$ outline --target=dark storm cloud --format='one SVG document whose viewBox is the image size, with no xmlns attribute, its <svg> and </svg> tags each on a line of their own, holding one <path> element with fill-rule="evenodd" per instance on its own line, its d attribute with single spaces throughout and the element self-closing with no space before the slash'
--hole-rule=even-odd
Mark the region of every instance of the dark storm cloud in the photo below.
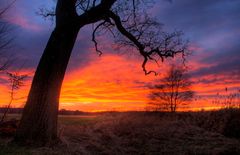
<svg viewBox="0 0 240 155">
<path fill-rule="evenodd" d="M 40 33 L 28 32 L 24 30 L 19 30 L 19 32 L 16 36 L 16 40 L 15 42 L 16 46 L 11 50 L 15 53 L 14 56 L 18 62 L 18 64 L 22 62 L 23 63 L 25 63 L 24 67 L 31 68 L 35 68 L 38 63 L 38 62 L 43 51 L 44 47 L 46 44 L 46 40 L 47 40 L 49 36 L 48 31 L 44 31 Z"/>
<path fill-rule="evenodd" d="M 197 59 L 198 63 L 211 64 L 216 64 L 211 68 L 201 68 L 195 72 L 195 75 L 200 75 L 201 73 L 205 75 L 210 74 L 216 70 L 216 73 L 224 72 L 224 70 L 238 70 L 240 60 L 239 51 L 240 25 L 240 0 L 171 0 L 169 4 L 169 0 L 159 0 L 155 5 L 153 13 L 161 22 L 165 24 L 165 29 L 171 31 L 175 29 L 183 30 L 185 33 L 185 37 L 190 39 L 190 44 L 195 44 L 202 48 Z M 18 1 L 15 7 L 12 11 L 12 15 L 16 14 L 16 10 L 19 15 L 17 19 L 21 18 L 22 20 L 14 23 L 20 25 L 16 38 L 17 48 L 12 50 L 21 61 L 25 62 L 27 68 L 35 68 L 39 61 L 52 30 L 54 26 L 51 22 L 45 21 L 40 17 L 36 15 L 37 8 L 44 6 L 51 6 L 53 5 L 52 1 L 45 0 L 41 1 L 34 0 L 32 1 Z M 78 40 L 75 45 L 68 70 L 73 70 L 74 68 L 87 66 L 87 64 L 90 60 L 89 54 L 90 55 L 93 45 L 91 42 L 90 33 L 90 29 L 86 28 L 80 32 Z M 193 56 L 192 61 L 197 61 Z M 209 54 L 208 58 L 203 56 Z M 41 29 L 38 30 L 39 26 Z"/>
<path fill-rule="evenodd" d="M 24 64 L 24 68 L 30 68 L 35 69 L 40 59 L 48 40 L 54 27 L 50 25 L 47 25 L 50 23 L 46 23 L 46 24 L 46 28 L 39 31 L 32 31 L 13 24 L 16 28 L 15 30 L 16 34 L 14 34 L 15 41 L 14 42 L 15 47 L 10 50 L 9 52 L 11 52 L 13 56 L 14 55 L 16 62 L 14 62 L 14 64 L 17 69 L 20 65 Z M 87 37 L 88 31 L 88 30 L 85 30 L 81 31 L 79 36 L 76 42 L 71 58 L 69 68 L 68 70 L 74 69 L 76 67 L 87 64 L 88 60 L 89 47 L 91 47 L 90 43 L 90 39 L 91 38 Z"/>
<path fill-rule="evenodd" d="M 210 48 L 214 47 L 219 46 L 218 43 L 222 43 L 223 40 L 228 39 L 230 43 L 230 41 L 236 40 L 236 38 L 231 35 L 239 35 L 240 20 L 240 0 L 200 0 L 202 1 L 196 0 L 180 0 L 182 1 L 173 0 L 173 3 L 164 3 L 160 1 L 156 7 L 154 12 L 157 12 L 157 18 L 165 24 L 165 28 L 169 30 L 179 29 L 184 31 L 187 38 L 189 38 L 191 42 L 196 42 L 200 44 L 206 48 Z"/>
<path fill-rule="evenodd" d="M 194 71 L 193 75 L 197 77 L 208 75 L 212 75 L 213 74 L 217 76 L 218 74 L 221 75 L 230 76 L 230 78 L 234 78 L 240 79 L 240 46 L 236 45 L 233 44 L 232 47 L 226 48 L 225 48 L 222 50 L 219 49 L 219 51 L 203 59 L 201 59 L 200 63 L 207 64 L 211 64 L 211 67 L 199 68 L 195 71 Z"/>
<path fill-rule="evenodd" d="M 1 77 L 4 75 L 0 74 L 0 84 L 4 84 L 8 83 L 8 79 L 5 79 Z"/>
<path fill-rule="evenodd" d="M 196 0 L 180 0 L 182 1 L 173 0 L 173 3 L 164 3 L 160 1 L 156 4 L 158 4 L 155 9 L 157 13 L 157 17 L 165 24 L 165 27 L 182 29 L 187 33 L 201 34 L 205 36 L 204 34 L 208 34 L 212 30 L 219 31 L 223 30 L 224 31 L 223 27 L 227 26 L 230 28 L 236 27 L 236 24 L 240 24 L 240 20 L 236 20 L 240 17 L 239 11 L 240 7 L 240 1 L 236 0 L 200 0 L 202 1 Z M 194 38 L 198 39 L 199 36 L 195 36 Z"/>
<path fill-rule="evenodd" d="M 44 19 L 40 16 L 35 13 L 42 7 L 50 8 L 54 5 L 53 1 L 45 0 L 39 1 L 35 0 L 31 1 L 24 1 L 20 0 L 15 3 L 14 6 L 10 9 L 6 15 L 6 19 L 8 19 L 9 24 L 14 28 L 13 32 L 14 42 L 14 48 L 9 49 L 8 53 L 11 53 L 8 55 L 13 55 L 15 61 L 13 68 L 18 68 L 24 63 L 24 68 L 28 68 L 35 69 L 38 63 L 46 45 L 49 38 L 54 27 L 54 22 Z M 89 36 L 88 38 L 89 31 L 88 27 L 87 29 L 82 29 L 78 38 L 75 45 L 68 69 L 71 70 L 77 67 L 86 65 L 88 61 L 88 56 L 91 40 Z"/>
<path fill-rule="evenodd" d="M 224 63 L 231 62 L 235 61 L 240 63 L 240 46 L 237 44 L 232 44 L 232 46 L 231 47 L 227 47 L 222 50 L 220 49 L 216 52 L 210 56 L 209 56 L 206 58 L 202 59 L 202 61 L 200 62 L 206 63 L 210 63 L 214 62 L 219 63 Z"/>
<path fill-rule="evenodd" d="M 231 76 L 235 75 L 239 77 L 240 71 L 240 47 L 239 43 L 240 35 L 240 1 L 238 0 L 193 0 L 180 0 L 182 1 L 173 0 L 173 3 L 165 3 L 159 2 L 158 6 L 155 9 L 157 13 L 160 20 L 165 24 L 165 28 L 169 30 L 173 30 L 175 28 L 185 31 L 185 36 L 190 39 L 190 43 L 196 44 L 203 50 L 197 52 L 197 57 L 192 56 L 191 61 L 195 61 L 197 60 L 199 64 L 211 64 L 212 67 L 199 68 L 198 70 L 194 71 L 193 75 L 199 77 L 212 74 L 218 75 L 219 74 L 231 75 Z"/>
<path fill-rule="evenodd" d="M 147 89 L 151 87 L 152 85 L 153 87 L 153 83 L 151 82 L 144 82 L 137 80 L 132 81 L 135 83 L 135 88 L 140 88 Z"/>
<path fill-rule="evenodd" d="M 210 67 L 201 68 L 193 72 L 192 73 L 193 76 L 199 77 L 207 75 L 224 76 L 232 78 L 234 78 L 234 76 L 238 79 L 240 79 L 240 62 L 238 61 L 231 61 L 229 62 L 221 63 L 214 66 Z"/>
</svg>

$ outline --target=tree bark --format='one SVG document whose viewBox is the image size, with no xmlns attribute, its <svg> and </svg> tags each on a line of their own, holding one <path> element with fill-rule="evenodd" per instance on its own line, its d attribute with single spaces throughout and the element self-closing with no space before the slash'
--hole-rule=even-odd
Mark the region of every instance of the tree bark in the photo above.
<svg viewBox="0 0 240 155">
<path fill-rule="evenodd" d="M 24 109 L 20 124 L 13 141 L 19 144 L 30 144 L 43 146 L 44 145 L 49 145 L 56 142 L 58 140 L 57 133 L 57 122 L 58 116 L 59 98 L 62 84 L 69 59 L 80 28 L 88 24 L 97 22 L 105 18 L 108 10 L 109 10 L 116 0 L 102 0 L 100 4 L 79 16 L 76 11 L 76 0 L 58 0 L 55 13 L 56 13 L 56 27 L 52 33 L 36 71 L 29 94 L 27 102 Z"/>
<path fill-rule="evenodd" d="M 82 26 L 80 21 L 77 20 L 77 14 L 75 8 L 76 0 L 58 0 L 56 8 L 56 26 L 51 35 L 49 39 L 46 47 L 39 63 L 33 79 L 32 85 L 29 94 L 28 99 L 24 108 L 23 114 L 18 128 L 14 140 L 15 143 L 27 145 L 25 144 L 40 145 L 49 145 L 56 142 L 58 140 L 57 133 L 57 125 L 58 115 L 59 99 L 61 88 L 65 73 L 71 53 L 79 31 Z"/>
<path fill-rule="evenodd" d="M 15 137 L 15 142 L 26 143 L 33 143 L 39 145 L 47 145 L 56 141 L 57 139 L 57 116 L 59 104 L 59 98 L 62 84 L 67 66 L 78 32 L 80 28 L 75 25 L 71 25 L 66 27 L 56 27 L 52 33 L 36 71 L 32 84 L 26 105 L 25 105 L 21 121 Z"/>
</svg>

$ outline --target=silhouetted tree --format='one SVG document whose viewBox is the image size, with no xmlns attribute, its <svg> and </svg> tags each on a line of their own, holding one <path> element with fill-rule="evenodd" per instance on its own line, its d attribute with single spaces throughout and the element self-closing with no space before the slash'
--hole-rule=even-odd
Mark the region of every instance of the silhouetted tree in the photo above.
<svg viewBox="0 0 240 155">
<path fill-rule="evenodd" d="M 57 141 L 57 118 L 60 92 L 62 83 L 69 59 L 78 33 L 80 29 L 89 24 L 93 24 L 92 40 L 97 51 L 100 55 L 103 52 L 98 48 L 97 33 L 105 31 L 109 32 L 115 37 L 115 41 L 120 47 L 121 45 L 136 48 L 143 57 L 142 67 L 145 74 L 156 73 L 153 71 L 149 71 L 146 69 L 146 65 L 149 60 L 157 61 L 160 57 L 162 61 L 168 57 L 173 57 L 178 53 L 184 56 L 186 47 L 185 43 L 181 39 L 182 32 L 167 33 L 162 31 L 160 23 L 149 17 L 147 11 L 150 1 L 148 0 L 61 0 L 57 0 L 56 10 L 50 11 L 43 9 L 39 12 L 44 16 L 49 17 L 55 16 L 55 27 L 50 37 L 40 61 L 37 68 L 23 113 L 20 124 L 15 137 L 15 142 L 23 143 L 27 142 L 42 145 L 50 144 Z"/>
<path fill-rule="evenodd" d="M 194 93 L 191 89 L 191 80 L 190 82 L 189 77 L 186 73 L 186 69 L 172 65 L 164 78 L 160 80 L 159 84 L 155 84 L 152 88 L 151 86 L 152 91 L 149 96 L 150 101 L 149 104 L 154 110 L 161 111 L 168 111 L 175 112 L 180 105 L 185 105 L 189 103 L 192 100 Z"/>
<path fill-rule="evenodd" d="M 10 87 L 10 100 L 5 110 L 1 119 L 0 123 L 3 122 L 9 110 L 14 99 L 15 99 L 14 96 L 17 90 L 19 90 L 21 86 L 22 87 L 24 85 L 24 81 L 27 77 L 27 75 L 20 75 L 19 72 L 11 73 L 12 72 L 7 72 L 7 74 L 9 78 L 10 79 L 8 79 L 10 83 L 9 87 L 10 85 L 9 89 Z"/>
<path fill-rule="evenodd" d="M 220 105 L 225 108 L 240 108 L 240 89 L 236 91 L 231 91 L 230 89 L 230 92 L 226 86 L 224 93 L 220 94 L 221 93 L 217 93 L 214 100 L 212 102 L 215 104 Z"/>
</svg>

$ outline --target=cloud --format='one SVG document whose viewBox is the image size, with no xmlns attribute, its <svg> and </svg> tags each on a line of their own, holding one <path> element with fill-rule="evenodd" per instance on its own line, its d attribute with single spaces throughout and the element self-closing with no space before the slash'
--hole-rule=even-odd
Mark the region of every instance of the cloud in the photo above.
<svg viewBox="0 0 240 155">
<path fill-rule="evenodd" d="M 171 0 L 171 3 L 167 2 L 162 2 L 167 0 L 157 1 L 152 12 L 159 21 L 165 24 L 164 28 L 168 31 L 173 31 L 174 29 L 183 30 L 186 38 L 190 39 L 190 50 L 194 51 L 193 55 L 187 59 L 191 70 L 192 79 L 194 82 L 194 88 L 199 95 L 206 96 L 212 95 L 226 86 L 233 88 L 238 88 L 240 81 L 240 50 L 239 46 L 240 30 L 239 31 L 240 23 L 240 0 L 220 0 L 216 1 L 202 0 L 183 0 L 179 1 L 175 0 Z M 133 109 L 143 109 L 147 101 L 146 95 L 149 91 L 147 87 L 153 83 L 159 77 L 145 76 L 141 68 L 142 58 L 136 55 L 120 55 L 111 48 L 112 42 L 110 36 L 98 37 L 104 54 L 100 57 L 96 54 L 94 47 L 91 41 L 91 28 L 88 26 L 83 29 L 81 29 L 72 54 L 64 82 L 61 97 L 61 107 L 68 109 L 94 110 Z M 29 70 L 34 71 L 43 52 L 54 26 L 45 21 L 34 13 L 43 5 L 52 6 L 52 1 L 46 0 L 41 1 L 37 0 L 27 1 L 17 1 L 14 7 L 8 15 L 10 23 L 19 27 L 15 31 L 17 35 L 14 36 L 16 45 L 18 46 L 8 51 L 15 55 L 18 59 L 15 69 L 24 62 L 25 64 L 24 68 Z M 158 68 L 152 63 L 147 64 L 148 69 L 152 68 L 157 70 L 161 73 L 160 77 L 164 74 L 168 63 L 173 62 L 170 60 Z M 3 93 L 5 98 L 0 97 L 1 104 L 7 102 L 7 93 Z M 6 87 L 1 85 L 0 92 L 7 92 Z M 0 78 L 0 83 L 5 83 L 8 79 Z M 27 95 L 28 89 L 22 90 L 21 94 Z M 128 53 L 124 49 L 122 53 Z M 29 80 L 29 86 L 31 81 Z"/>
<path fill-rule="evenodd" d="M 41 26 L 31 22 L 32 21 L 28 21 L 30 20 L 26 18 L 19 14 L 15 14 L 14 16 L 11 16 L 8 18 L 7 19 L 8 22 L 14 25 L 20 26 L 21 28 L 26 30 L 31 31 L 39 32 L 43 30 L 43 26 L 42 28 Z"/>
</svg>

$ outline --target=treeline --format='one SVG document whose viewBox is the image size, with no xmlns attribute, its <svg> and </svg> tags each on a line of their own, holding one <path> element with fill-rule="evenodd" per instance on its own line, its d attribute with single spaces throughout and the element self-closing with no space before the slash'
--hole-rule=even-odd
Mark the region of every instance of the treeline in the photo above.
<svg viewBox="0 0 240 155">
<path fill-rule="evenodd" d="M 4 107 L 0 107 L 0 113 L 5 113 L 6 111 L 7 110 L 8 110 L 8 114 L 21 114 L 23 112 L 23 108 L 12 108 Z"/>
<path fill-rule="evenodd" d="M 85 112 L 77 110 L 70 110 L 62 109 L 58 111 L 58 114 L 61 115 L 91 115 L 94 113 L 89 112 Z"/>
<path fill-rule="evenodd" d="M 58 114 L 61 115 L 92 115 L 96 113 L 89 112 L 85 112 L 77 110 L 70 110 L 62 109 L 60 110 L 59 110 Z M 8 114 L 21 114 L 23 112 L 23 108 L 11 108 L 8 110 Z M 1 107 L 0 109 L 0 113 L 4 113 L 7 109 L 7 107 Z"/>
</svg>

